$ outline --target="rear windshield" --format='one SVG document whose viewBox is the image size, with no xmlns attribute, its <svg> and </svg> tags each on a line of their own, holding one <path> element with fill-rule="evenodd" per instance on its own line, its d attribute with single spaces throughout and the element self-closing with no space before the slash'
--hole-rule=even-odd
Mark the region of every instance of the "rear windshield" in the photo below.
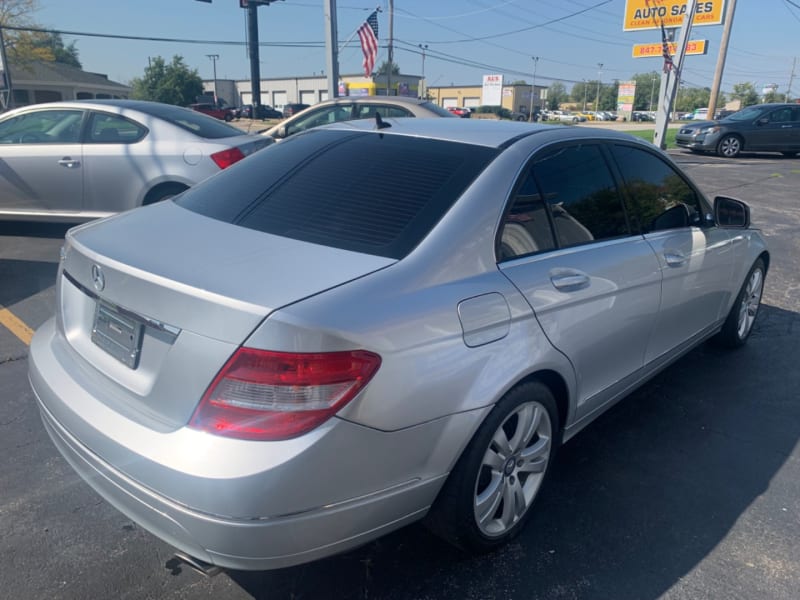
<svg viewBox="0 0 800 600">
<path fill-rule="evenodd" d="M 313 130 L 274 144 L 190 190 L 175 201 L 187 209 L 225 222 L 268 233 L 338 248 L 398 259 L 409 253 L 430 231 L 498 151 L 487 147 L 413 137 L 365 132 Z"/>
<path fill-rule="evenodd" d="M 216 139 L 244 135 L 243 131 L 220 120 L 197 111 L 171 105 L 156 103 L 140 103 L 134 107 L 140 111 L 167 121 L 202 138 L 211 139 Z"/>
</svg>

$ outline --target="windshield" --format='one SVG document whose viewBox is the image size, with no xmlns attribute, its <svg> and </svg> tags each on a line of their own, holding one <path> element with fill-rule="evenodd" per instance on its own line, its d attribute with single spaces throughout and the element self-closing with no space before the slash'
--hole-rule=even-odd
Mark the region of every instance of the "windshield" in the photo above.
<svg viewBox="0 0 800 600">
<path fill-rule="evenodd" d="M 764 111 L 763 107 L 751 106 L 722 119 L 724 121 L 731 121 L 735 122 L 742 121 L 749 121 L 757 119 Z"/>
</svg>

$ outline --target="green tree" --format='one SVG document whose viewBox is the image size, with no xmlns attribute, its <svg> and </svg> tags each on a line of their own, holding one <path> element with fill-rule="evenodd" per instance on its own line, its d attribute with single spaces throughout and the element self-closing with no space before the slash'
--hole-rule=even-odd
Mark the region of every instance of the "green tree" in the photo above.
<svg viewBox="0 0 800 600">
<path fill-rule="evenodd" d="M 589 81 L 584 81 L 574 83 L 571 93 L 571 101 L 582 108 L 580 109 L 591 109 L 592 105 L 592 101 L 595 95 L 591 90 L 594 90 L 596 85 Z"/>
<path fill-rule="evenodd" d="M 203 89 L 202 80 L 196 69 L 189 69 L 184 62 L 183 57 L 176 55 L 168 65 L 161 56 L 152 59 L 141 78 L 134 78 L 131 83 L 132 90 L 131 97 L 135 99 L 148 100 L 183 106 L 196 102 L 196 96 L 202 95 Z"/>
<path fill-rule="evenodd" d="M 740 83 L 734 84 L 732 93 L 731 94 L 731 98 L 741 101 L 741 108 L 759 103 L 759 95 L 751 82 Z"/>
<path fill-rule="evenodd" d="M 633 75 L 630 80 L 636 83 L 633 111 L 650 111 L 652 106 L 652 110 L 657 110 L 659 89 L 662 73 L 655 70 L 647 73 L 638 73 Z"/>
<path fill-rule="evenodd" d="M 569 96 L 563 83 L 556 81 L 549 86 L 547 93 L 547 101 L 546 99 L 547 107 L 551 110 L 559 110 L 559 105 L 569 100 Z"/>
<path fill-rule="evenodd" d="M 680 112 L 691 112 L 698 108 L 709 106 L 710 95 L 711 91 L 708 87 L 701 88 L 693 87 L 681 87 L 676 93 L 676 97 L 674 105 L 674 110 Z"/>
<path fill-rule="evenodd" d="M 388 69 L 389 65 L 388 61 L 384 61 L 378 68 L 376 73 L 379 75 L 383 75 L 387 74 Z M 391 68 L 391 75 L 398 75 L 400 72 L 399 66 L 393 62 Z"/>
<path fill-rule="evenodd" d="M 785 93 L 780 93 L 776 91 L 769 91 L 764 97 L 764 103 L 778 103 L 787 102 L 787 97 Z"/>
</svg>

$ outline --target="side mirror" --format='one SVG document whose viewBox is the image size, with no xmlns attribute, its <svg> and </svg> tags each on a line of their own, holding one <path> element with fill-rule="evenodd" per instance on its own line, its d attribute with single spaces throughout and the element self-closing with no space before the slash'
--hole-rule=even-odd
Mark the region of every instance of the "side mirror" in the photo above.
<svg viewBox="0 0 800 600">
<path fill-rule="evenodd" d="M 756 122 L 757 125 L 762 126 L 767 124 L 770 122 L 768 117 L 761 117 L 763 118 L 759 118 Z"/>
<path fill-rule="evenodd" d="M 288 135 L 287 126 L 283 125 L 278 128 L 275 137 L 282 139 L 286 138 Z"/>
<path fill-rule="evenodd" d="M 714 201 L 714 218 L 717 225 L 721 227 L 730 228 L 746 228 L 750 226 L 750 210 L 747 204 L 741 201 L 731 198 L 723 196 L 717 196 Z"/>
</svg>

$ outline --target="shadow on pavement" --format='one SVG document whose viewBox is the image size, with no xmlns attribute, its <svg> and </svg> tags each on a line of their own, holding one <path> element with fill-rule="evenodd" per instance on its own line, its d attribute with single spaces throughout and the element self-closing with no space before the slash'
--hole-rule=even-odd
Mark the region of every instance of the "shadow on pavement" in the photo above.
<svg viewBox="0 0 800 600">
<path fill-rule="evenodd" d="M 306 565 L 268 572 L 228 572 L 229 577 L 255 598 L 380 598 L 413 599 L 520 598 L 532 599 L 593 598 L 644 600 L 659 598 L 725 541 L 736 521 L 764 492 L 797 445 L 800 404 L 795 401 L 800 379 L 797 369 L 799 314 L 764 305 L 749 345 L 735 352 L 706 345 L 699 347 L 623 401 L 560 450 L 552 476 L 543 491 L 526 530 L 515 542 L 493 554 L 472 558 L 453 549 L 416 524 L 352 552 Z M 728 549 L 722 551 L 727 584 L 735 597 L 764 597 L 743 568 L 739 570 Z M 755 562 L 763 547 L 747 547 Z"/>
</svg>

